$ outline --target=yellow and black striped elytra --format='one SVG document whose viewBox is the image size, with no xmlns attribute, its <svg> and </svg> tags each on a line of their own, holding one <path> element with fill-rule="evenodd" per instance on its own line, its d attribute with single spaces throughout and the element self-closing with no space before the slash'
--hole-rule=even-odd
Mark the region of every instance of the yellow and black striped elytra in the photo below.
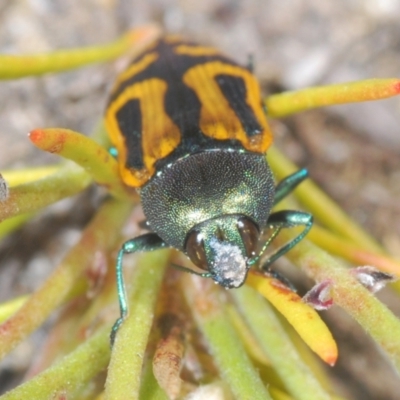
<svg viewBox="0 0 400 400">
<path fill-rule="evenodd" d="M 265 155 L 273 140 L 264 112 L 259 84 L 249 68 L 239 65 L 212 47 L 203 46 L 174 37 L 167 36 L 153 44 L 131 62 L 117 78 L 105 112 L 105 122 L 111 140 L 117 151 L 121 178 L 127 186 L 139 189 L 143 209 L 151 232 L 126 241 L 119 252 L 116 266 L 118 293 L 121 313 L 112 330 L 112 341 L 127 312 L 122 266 L 123 254 L 172 247 L 185 253 L 194 264 L 205 272 L 178 267 L 204 277 L 208 277 L 226 288 L 238 288 L 244 283 L 250 267 L 256 264 L 270 243 L 283 227 L 304 226 L 303 231 L 290 242 L 273 252 L 260 270 L 267 270 L 272 262 L 284 254 L 306 235 L 312 224 L 312 216 L 307 213 L 289 210 L 271 213 L 272 206 L 285 196 L 307 176 L 307 170 L 300 170 L 275 186 Z M 263 231 L 268 227 L 273 230 L 268 240 L 261 242 Z"/>
<path fill-rule="evenodd" d="M 273 140 L 263 110 L 258 82 L 249 70 L 238 65 L 213 48 L 201 46 L 174 38 L 167 38 L 159 41 L 131 63 L 125 72 L 120 75 L 113 90 L 106 113 L 106 124 L 112 140 L 120 156 L 121 174 L 126 184 L 135 187 L 141 187 L 163 166 L 191 153 L 224 148 L 241 149 L 257 153 L 264 154 Z"/>
</svg>

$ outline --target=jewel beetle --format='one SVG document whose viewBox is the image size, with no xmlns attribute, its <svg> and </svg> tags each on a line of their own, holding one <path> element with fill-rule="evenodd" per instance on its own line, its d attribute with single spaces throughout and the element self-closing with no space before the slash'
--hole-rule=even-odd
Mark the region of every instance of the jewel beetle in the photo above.
<svg viewBox="0 0 400 400">
<path fill-rule="evenodd" d="M 172 247 L 182 251 L 202 272 L 189 271 L 212 279 L 225 288 L 239 288 L 245 281 L 249 268 L 256 264 L 270 243 L 282 228 L 303 226 L 302 232 L 284 246 L 274 251 L 260 269 L 267 270 L 270 264 L 289 250 L 304 237 L 312 226 L 312 216 L 304 212 L 287 210 L 271 213 L 272 207 L 307 177 L 307 171 L 303 169 L 286 178 L 276 186 L 265 155 L 272 142 L 272 135 L 267 122 L 259 85 L 250 67 L 242 67 L 214 48 L 186 41 L 174 36 L 166 36 L 150 46 L 132 61 L 117 78 L 109 99 L 105 114 L 106 128 L 117 154 L 121 178 L 126 185 L 139 191 L 144 214 L 151 232 L 129 240 L 123 244 L 118 254 L 116 268 L 119 301 L 121 314 L 112 331 L 112 340 L 128 312 L 122 268 L 123 255 L 130 253 Z M 259 243 L 266 228 L 272 229 L 272 235 L 263 243 Z"/>
</svg>

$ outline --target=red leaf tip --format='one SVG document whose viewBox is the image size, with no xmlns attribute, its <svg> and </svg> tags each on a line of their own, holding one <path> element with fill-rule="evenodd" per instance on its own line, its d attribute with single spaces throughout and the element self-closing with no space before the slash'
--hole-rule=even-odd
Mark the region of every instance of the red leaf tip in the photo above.
<svg viewBox="0 0 400 400">
<path fill-rule="evenodd" d="M 333 304 L 333 300 L 331 296 L 332 280 L 324 280 L 314 286 L 311 290 L 307 292 L 303 298 L 303 302 L 310 305 L 312 307 L 317 310 L 325 310 L 330 308 Z"/>
<path fill-rule="evenodd" d="M 332 355 L 331 357 L 327 358 L 324 360 L 329 366 L 334 367 L 336 363 L 337 359 L 337 355 Z"/>
<path fill-rule="evenodd" d="M 30 131 L 28 134 L 29 139 L 34 143 L 40 141 L 43 136 L 43 130 L 40 129 L 37 129 Z"/>
<path fill-rule="evenodd" d="M 397 82 L 393 84 L 393 89 L 396 94 L 400 94 L 400 80 L 397 80 L 399 81 L 395 81 Z"/>
</svg>

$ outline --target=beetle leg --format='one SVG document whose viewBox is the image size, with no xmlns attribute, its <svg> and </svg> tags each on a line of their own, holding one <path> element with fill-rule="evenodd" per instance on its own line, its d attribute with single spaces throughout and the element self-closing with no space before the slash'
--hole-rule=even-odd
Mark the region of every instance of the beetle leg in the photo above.
<svg viewBox="0 0 400 400">
<path fill-rule="evenodd" d="M 265 273 L 282 283 L 283 285 L 288 287 L 291 291 L 296 292 L 297 292 L 297 290 L 293 284 L 283 275 L 279 272 L 270 268 L 270 266 L 265 266 L 264 268 L 264 265 L 259 268 Z"/>
<path fill-rule="evenodd" d="M 128 313 L 127 297 L 125 288 L 125 284 L 123 274 L 123 255 L 140 251 L 143 252 L 158 250 L 169 246 L 155 233 L 149 233 L 129 240 L 124 243 L 118 253 L 116 267 L 116 277 L 118 297 L 120 309 L 120 316 L 114 324 L 111 331 L 110 340 L 112 346 L 114 342 L 116 334 L 120 326 L 126 317 Z"/>
<path fill-rule="evenodd" d="M 304 180 L 308 177 L 308 171 L 303 168 L 287 177 L 280 182 L 278 184 L 275 189 L 274 206 L 291 192 Z"/>
<path fill-rule="evenodd" d="M 275 228 L 271 236 L 263 247 L 257 259 L 259 258 L 273 240 L 279 233 L 282 228 L 289 228 L 299 226 L 304 226 L 304 230 L 293 239 L 272 253 L 262 266 L 260 270 L 268 271 L 271 264 L 277 259 L 288 252 L 291 249 L 300 241 L 304 238 L 311 228 L 313 223 L 313 216 L 309 213 L 298 211 L 290 211 L 279 211 L 274 213 L 269 216 L 267 224 L 270 228 Z"/>
<path fill-rule="evenodd" d="M 109 148 L 108 151 L 111 156 L 115 158 L 119 157 L 118 156 L 118 151 L 116 147 L 113 146 Z"/>
</svg>

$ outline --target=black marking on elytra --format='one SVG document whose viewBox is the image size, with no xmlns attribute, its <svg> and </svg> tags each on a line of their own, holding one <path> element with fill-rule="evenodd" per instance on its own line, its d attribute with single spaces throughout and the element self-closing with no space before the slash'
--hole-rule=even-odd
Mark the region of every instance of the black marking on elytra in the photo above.
<svg viewBox="0 0 400 400">
<path fill-rule="evenodd" d="M 116 118 L 122 135 L 124 138 L 127 151 L 127 158 L 125 166 L 128 168 L 140 169 L 144 168 L 142 143 L 141 141 L 142 129 L 140 103 L 138 99 L 128 100 L 116 113 Z"/>
<path fill-rule="evenodd" d="M 163 159 L 157 160 L 156 165 L 157 170 L 167 164 L 187 155 L 212 149 L 230 148 L 239 150 L 243 149 L 243 145 L 237 140 L 220 140 L 211 138 L 203 134 L 200 128 L 200 116 L 201 104 L 195 92 L 183 83 L 183 75 L 192 67 L 214 61 L 219 61 L 229 65 L 240 66 L 223 55 L 194 56 L 174 53 L 174 47 L 182 44 L 191 45 L 187 42 L 170 43 L 160 40 L 157 46 L 153 47 L 132 62 L 135 63 L 147 54 L 155 51 L 160 55 L 154 62 L 142 71 L 121 83 L 109 100 L 109 105 L 129 87 L 134 84 L 153 78 L 161 79 L 168 84 L 164 100 L 165 111 L 178 128 L 181 134 L 180 144 L 168 155 Z M 124 126 L 123 132 L 128 148 L 129 146 L 127 167 L 141 168 L 143 164 L 142 146 L 140 142 L 141 131 L 136 131 L 140 122 L 126 121 L 124 120 L 135 118 L 140 121 L 140 114 L 137 114 L 138 107 L 133 113 L 117 114 L 117 120 L 119 124 Z M 260 128 L 255 119 L 254 115 L 250 113 L 246 104 L 241 106 L 239 102 L 244 102 L 243 92 L 245 94 L 244 82 L 240 83 L 236 83 L 226 88 L 222 84 L 221 89 L 225 95 L 229 96 L 229 101 L 234 111 L 239 112 L 238 116 L 249 136 L 260 132 L 255 132 Z M 246 125 L 243 122 L 248 114 L 250 119 Z M 129 135 L 129 126 L 132 130 Z M 239 91 L 236 95 L 232 92 Z M 130 135 L 134 136 L 131 140 Z"/>
<path fill-rule="evenodd" d="M 171 87 L 179 84 L 179 83 L 183 84 L 182 80 L 183 76 L 188 70 L 194 66 L 214 61 L 220 61 L 227 64 L 238 65 L 228 58 L 222 55 L 194 56 L 174 53 L 175 44 L 172 45 L 160 39 L 160 43 L 139 58 L 134 60 L 134 63 L 143 58 L 145 54 L 155 52 L 159 54 L 159 57 L 155 61 L 142 71 L 121 83 L 110 98 L 109 103 L 112 103 L 125 89 L 133 84 L 152 78 L 158 78 L 164 80 Z M 178 45 L 187 44 L 186 42 L 178 43 Z"/>
<path fill-rule="evenodd" d="M 246 134 L 250 137 L 261 133 L 262 129 L 252 109 L 245 100 L 247 96 L 247 92 L 245 83 L 242 77 L 234 76 L 227 74 L 220 74 L 215 77 L 215 79 L 229 104 L 239 119 Z"/>
</svg>

